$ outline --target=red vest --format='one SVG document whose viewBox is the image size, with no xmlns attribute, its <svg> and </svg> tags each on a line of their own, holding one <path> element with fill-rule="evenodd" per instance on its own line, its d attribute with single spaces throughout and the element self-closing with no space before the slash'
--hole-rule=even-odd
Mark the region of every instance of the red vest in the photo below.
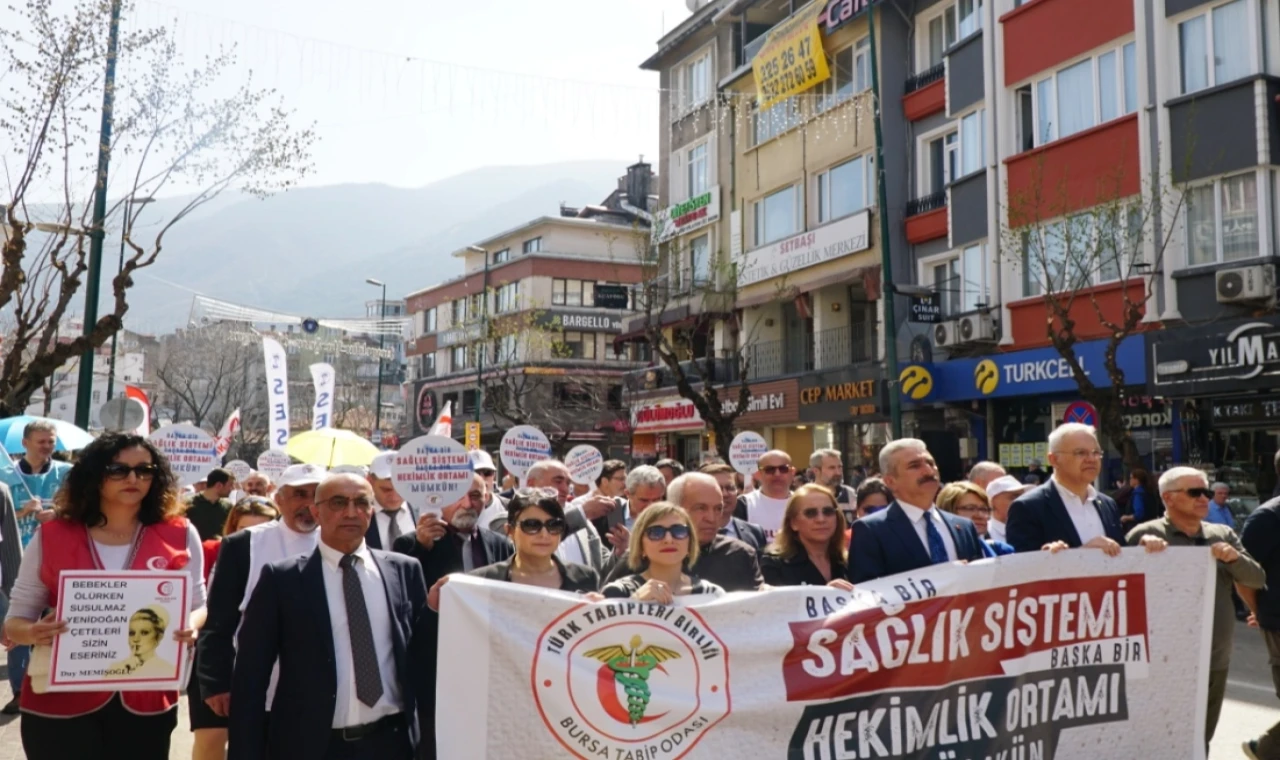
<svg viewBox="0 0 1280 760">
<path fill-rule="evenodd" d="M 40 525 L 41 555 L 40 579 L 48 590 L 48 606 L 56 609 L 60 571 L 97 569 L 89 544 L 91 540 L 85 525 L 61 519 L 55 519 Z M 164 522 L 143 527 L 137 551 L 129 570 L 177 570 L 185 568 L 190 559 L 187 548 L 188 526 L 186 518 L 174 518 Z M 19 704 L 23 711 L 47 717 L 70 718 L 100 710 L 116 692 L 65 692 L 36 694 L 30 687 L 30 677 L 25 677 Z M 162 713 L 177 706 L 179 692 L 143 691 L 119 692 L 124 706 L 135 714 L 149 715 Z"/>
</svg>

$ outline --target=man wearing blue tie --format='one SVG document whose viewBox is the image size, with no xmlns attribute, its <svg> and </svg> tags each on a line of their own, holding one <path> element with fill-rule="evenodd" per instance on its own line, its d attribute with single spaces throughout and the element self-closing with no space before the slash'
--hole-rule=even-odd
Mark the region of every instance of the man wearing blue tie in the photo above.
<svg viewBox="0 0 1280 760">
<path fill-rule="evenodd" d="M 934 506 L 934 499 L 940 488 L 938 469 L 924 442 L 916 439 L 899 439 L 882 448 L 879 459 L 884 481 L 893 492 L 895 500 L 888 508 L 859 519 L 853 525 L 849 556 L 850 580 L 856 583 L 956 560 L 977 560 L 985 557 L 981 540 L 973 523 L 968 519 L 944 512 Z"/>
</svg>

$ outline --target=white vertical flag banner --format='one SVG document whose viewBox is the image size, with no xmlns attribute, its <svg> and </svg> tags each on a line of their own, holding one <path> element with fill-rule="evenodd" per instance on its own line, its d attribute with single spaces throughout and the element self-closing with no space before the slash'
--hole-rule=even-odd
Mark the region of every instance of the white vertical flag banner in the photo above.
<svg viewBox="0 0 1280 760">
<path fill-rule="evenodd" d="M 269 447 L 282 449 L 288 444 L 290 427 L 287 382 L 287 359 L 286 354 L 280 343 L 270 337 L 263 337 L 265 370 L 267 381 L 267 387 L 269 430 Z"/>
<path fill-rule="evenodd" d="M 216 439 L 216 451 L 219 458 L 223 457 L 227 454 L 233 439 L 239 430 L 241 425 L 241 410 L 237 407 L 228 417 L 224 423 Z"/>
<path fill-rule="evenodd" d="M 315 394 L 315 401 L 313 407 L 312 429 L 316 430 L 332 426 L 333 401 L 336 390 L 336 379 L 333 367 L 327 363 L 317 363 L 310 365 Z"/>
<path fill-rule="evenodd" d="M 429 431 L 429 435 L 452 438 L 452 402 L 446 402 L 444 407 Z"/>
</svg>

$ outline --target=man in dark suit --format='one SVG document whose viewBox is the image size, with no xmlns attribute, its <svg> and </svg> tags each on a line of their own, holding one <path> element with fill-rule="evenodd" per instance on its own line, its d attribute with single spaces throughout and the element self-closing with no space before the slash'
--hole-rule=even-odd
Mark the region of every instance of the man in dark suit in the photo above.
<svg viewBox="0 0 1280 760">
<path fill-rule="evenodd" d="M 739 493 L 735 477 L 735 472 L 730 465 L 722 463 L 705 464 L 698 469 L 700 473 L 711 475 L 717 481 L 722 495 L 723 511 L 720 516 L 721 521 L 719 535 L 735 538 L 749 545 L 758 555 L 768 545 L 763 528 L 738 517 L 734 513 Z"/>
<path fill-rule="evenodd" d="M 357 474 L 332 475 L 317 487 L 314 510 L 320 533 L 317 549 L 310 555 L 280 561 L 264 568 L 244 615 L 234 675 L 229 750 L 231 760 L 296 757 L 336 760 L 411 759 L 419 740 L 416 706 L 422 670 L 427 589 L 420 565 L 409 558 L 368 548 L 364 538 L 376 504 L 370 484 Z M 279 657 L 279 677 L 272 705 L 266 703 L 272 667 Z"/>
<path fill-rule="evenodd" d="M 937 464 L 922 440 L 899 439 L 885 446 L 880 453 L 880 465 L 885 483 L 893 492 L 895 500 L 888 508 L 859 519 L 853 525 L 849 556 L 850 581 L 856 583 L 952 561 L 982 559 L 985 555 L 981 539 L 972 521 L 943 511 L 933 505 L 940 486 Z"/>
<path fill-rule="evenodd" d="M 1125 532 L 1119 520 L 1119 509 L 1111 498 L 1096 491 L 1092 484 L 1098 477 L 1104 456 L 1093 428 L 1079 423 L 1066 423 L 1049 433 L 1048 457 L 1054 473 L 1048 481 L 1026 492 L 1009 506 L 1005 540 L 1019 552 L 1084 548 L 1100 549 L 1110 556 L 1117 556 L 1125 542 Z"/>
<path fill-rule="evenodd" d="M 445 508 L 439 516 L 429 512 L 420 517 L 415 532 L 399 537 L 393 545 L 394 551 L 414 557 L 421 563 L 427 586 L 432 586 L 440 578 L 451 573 L 469 571 L 507 559 L 513 555 L 513 547 L 508 539 L 478 524 L 479 515 L 485 509 L 485 485 L 482 476 L 475 474 L 469 492 L 457 502 Z"/>
<path fill-rule="evenodd" d="M 411 508 L 395 489 L 392 479 L 392 465 L 396 452 L 388 451 L 380 454 L 371 462 L 368 478 L 378 504 L 365 537 L 368 545 L 372 549 L 390 550 L 400 536 L 414 534 L 416 527 L 416 516 Z"/>
</svg>

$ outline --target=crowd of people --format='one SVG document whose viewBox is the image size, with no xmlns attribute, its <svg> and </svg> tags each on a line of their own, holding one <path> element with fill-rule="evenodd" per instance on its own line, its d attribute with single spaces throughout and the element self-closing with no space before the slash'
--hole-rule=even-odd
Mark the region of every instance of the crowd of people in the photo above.
<svg viewBox="0 0 1280 760">
<path fill-rule="evenodd" d="M 1019 479 L 992 462 L 977 463 L 964 481 L 944 483 L 924 441 L 900 438 L 882 447 L 877 477 L 860 473 L 846 485 L 840 451 L 815 451 L 802 479 L 786 451 L 767 451 L 745 482 L 727 463 L 710 462 L 686 473 L 675 461 L 634 467 L 607 460 L 595 484 L 579 494 L 564 463 L 548 459 L 529 468 L 522 487 L 499 487 L 491 455 L 472 451 L 473 479 L 465 495 L 439 512 L 417 513 L 393 487 L 391 452 L 381 454 L 364 473 L 332 473 L 313 465 L 293 464 L 274 482 L 258 472 L 240 484 L 228 471 L 216 469 L 184 500 L 163 455 L 146 438 L 111 432 L 99 437 L 53 480 L 44 427 L 27 429 L 28 452 L 16 469 L 23 480 L 0 489 L 0 562 L 8 611 L 4 631 L 24 747 L 29 758 L 166 758 L 180 703 L 177 691 L 48 692 L 48 646 L 68 629 L 55 615 L 58 573 L 68 570 L 181 568 L 189 574 L 192 604 L 185 621 L 144 614 L 136 634 L 151 642 L 120 667 L 141 671 L 160 637 L 194 645 L 195 661 L 186 694 L 196 758 L 435 758 L 436 645 L 442 589 L 453 574 L 580 594 L 590 601 L 628 598 L 666 605 L 682 598 L 818 584 L 848 591 L 860 583 L 936 564 L 969 562 L 1021 552 L 1094 551 L 1102 563 L 1129 545 L 1154 554 L 1170 546 L 1207 546 L 1217 566 L 1205 742 L 1212 738 L 1222 704 L 1238 598 L 1280 662 L 1280 597 L 1265 586 L 1268 573 L 1280 571 L 1280 498 L 1261 506 L 1243 526 L 1243 543 L 1232 528 L 1211 520 L 1218 490 L 1200 470 L 1184 467 L 1136 478 L 1122 506 L 1095 488 L 1104 455 L 1092 428 L 1069 423 L 1054 430 L 1048 440 L 1050 475 Z M 1253 760 L 1280 759 L 1280 725 L 1243 747 Z"/>
</svg>

